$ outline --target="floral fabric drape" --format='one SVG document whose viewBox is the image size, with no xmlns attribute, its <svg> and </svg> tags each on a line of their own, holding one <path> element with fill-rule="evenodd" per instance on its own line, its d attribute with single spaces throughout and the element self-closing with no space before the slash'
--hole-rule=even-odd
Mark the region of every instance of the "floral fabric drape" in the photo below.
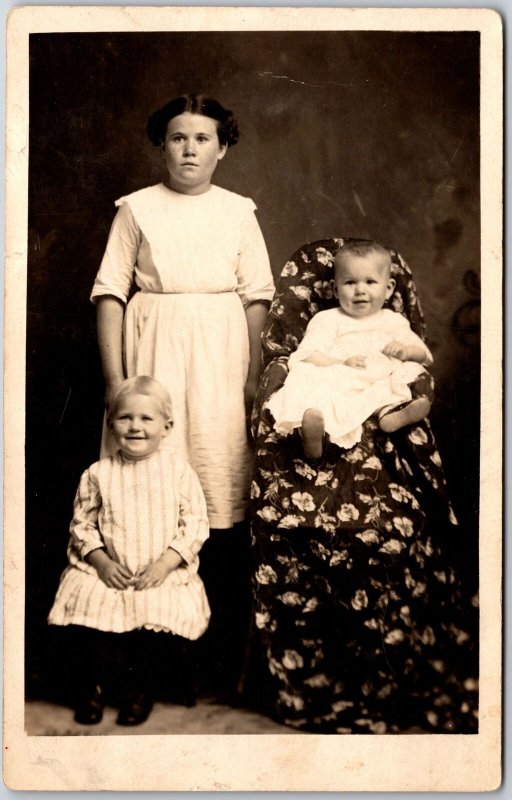
<svg viewBox="0 0 512 800">
<path fill-rule="evenodd" d="M 477 730 L 476 635 L 476 599 L 465 596 L 456 573 L 457 522 L 450 505 L 440 457 L 428 419 L 388 436 L 378 428 L 375 416 L 364 423 L 362 440 L 348 451 L 327 443 L 321 462 L 310 463 L 304 459 L 299 432 L 284 438 L 276 434 L 266 402 L 285 380 L 288 358 L 300 341 L 310 318 L 318 311 L 335 306 L 332 261 L 343 239 L 329 239 L 302 247 L 284 266 L 263 336 L 265 371 L 252 418 L 257 448 L 252 494 L 255 620 L 261 636 L 269 672 L 276 716 L 288 725 L 321 732 L 395 733 L 409 728 L 440 732 L 471 732 Z M 425 338 L 425 324 L 410 270 L 398 253 L 391 251 L 396 289 L 386 306 L 405 315 L 417 334 Z"/>
</svg>

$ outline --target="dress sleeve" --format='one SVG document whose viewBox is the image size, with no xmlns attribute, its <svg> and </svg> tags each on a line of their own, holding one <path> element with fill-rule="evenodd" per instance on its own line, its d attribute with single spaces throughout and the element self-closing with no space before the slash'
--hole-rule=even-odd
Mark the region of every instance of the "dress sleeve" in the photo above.
<svg viewBox="0 0 512 800">
<path fill-rule="evenodd" d="M 98 529 L 98 516 L 102 503 L 98 481 L 89 467 L 82 475 L 75 498 L 73 518 L 70 527 L 71 540 L 69 553 L 71 560 L 74 553 L 81 561 L 90 552 L 100 547 L 104 547 L 104 542 Z"/>
<path fill-rule="evenodd" d="M 304 336 L 297 349 L 290 357 L 289 362 L 290 366 L 295 362 L 300 361 L 304 361 L 312 352 L 317 351 L 327 355 L 336 335 L 334 319 L 328 312 L 318 312 L 309 322 Z"/>
<path fill-rule="evenodd" d="M 270 303 L 273 298 L 275 290 L 268 254 L 262 233 L 253 210 L 255 205 L 250 201 L 243 223 L 238 260 L 237 277 L 238 281 L 237 290 L 244 307 L 255 301 L 266 301 Z"/>
<path fill-rule="evenodd" d="M 192 563 L 209 535 L 209 527 L 206 503 L 198 477 L 190 465 L 184 462 L 179 481 L 178 491 L 179 495 L 179 515 L 176 535 L 170 546 L 179 553 L 187 564 Z"/>
<path fill-rule="evenodd" d="M 141 232 L 127 203 L 122 203 L 113 221 L 104 255 L 94 283 L 90 300 L 95 303 L 99 296 L 109 295 L 116 297 L 125 303 L 131 287 L 141 241 Z"/>
<path fill-rule="evenodd" d="M 433 358 L 429 349 L 425 343 L 412 329 L 407 319 L 400 315 L 400 322 L 401 320 L 400 328 L 397 334 L 398 339 L 402 344 L 416 346 L 422 348 L 425 353 L 425 360 L 428 361 L 433 362 Z"/>
</svg>

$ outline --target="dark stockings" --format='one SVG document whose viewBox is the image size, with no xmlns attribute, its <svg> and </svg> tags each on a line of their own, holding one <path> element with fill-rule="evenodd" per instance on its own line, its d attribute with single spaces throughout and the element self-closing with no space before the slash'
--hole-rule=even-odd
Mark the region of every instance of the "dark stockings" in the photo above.
<svg viewBox="0 0 512 800">
<path fill-rule="evenodd" d="M 144 629 L 121 633 L 113 633 L 80 626 L 68 626 L 65 630 L 67 638 L 67 649 L 70 656 L 71 677 L 77 699 L 86 695 L 99 684 L 116 705 L 129 694 L 142 693 L 152 699 L 158 694 L 166 693 L 170 698 L 191 704 L 192 699 L 191 688 L 194 682 L 188 652 L 190 643 L 180 637 L 167 633 L 158 633 Z"/>
<path fill-rule="evenodd" d="M 241 523 L 228 530 L 211 530 L 210 537 L 201 550 L 199 572 L 204 582 L 212 614 L 208 630 L 200 641 L 200 651 L 201 693 L 230 699 L 237 691 L 242 674 L 247 645 L 251 608 L 249 524 Z"/>
</svg>

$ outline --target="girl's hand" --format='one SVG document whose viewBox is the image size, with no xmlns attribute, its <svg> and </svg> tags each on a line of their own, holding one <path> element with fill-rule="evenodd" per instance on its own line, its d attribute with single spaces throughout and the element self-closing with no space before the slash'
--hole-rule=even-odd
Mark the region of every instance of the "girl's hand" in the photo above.
<svg viewBox="0 0 512 800">
<path fill-rule="evenodd" d="M 132 581 L 133 576 L 130 570 L 126 567 L 111 559 L 105 554 L 105 558 L 95 566 L 98 576 L 107 587 L 122 590 L 128 588 Z"/>
<path fill-rule="evenodd" d="M 402 361 L 406 361 L 409 360 L 408 352 L 409 353 L 408 347 L 396 340 L 392 340 L 384 347 L 382 351 L 384 355 L 396 358 Z"/>
<path fill-rule="evenodd" d="M 250 416 L 258 388 L 259 380 L 255 377 L 249 376 L 245 384 L 244 389 L 244 399 L 246 414 Z"/>
<path fill-rule="evenodd" d="M 123 379 L 119 379 L 119 380 L 111 382 L 106 385 L 104 400 L 105 408 L 108 412 L 112 398 Z"/>
<path fill-rule="evenodd" d="M 135 590 L 141 590 L 158 587 L 163 583 L 167 576 L 181 564 L 183 559 L 180 554 L 175 551 L 170 547 L 160 558 L 150 564 L 140 572 L 138 573 L 137 580 L 134 585 Z"/>
<path fill-rule="evenodd" d="M 364 356 L 353 356 L 345 360 L 344 365 L 354 368 L 365 368 L 367 364 L 367 358 Z"/>
<path fill-rule="evenodd" d="M 249 441 L 252 439 L 251 422 L 251 417 L 255 399 L 259 385 L 259 381 L 257 377 L 249 376 L 244 387 L 244 397 L 245 413 L 247 437 Z"/>
</svg>

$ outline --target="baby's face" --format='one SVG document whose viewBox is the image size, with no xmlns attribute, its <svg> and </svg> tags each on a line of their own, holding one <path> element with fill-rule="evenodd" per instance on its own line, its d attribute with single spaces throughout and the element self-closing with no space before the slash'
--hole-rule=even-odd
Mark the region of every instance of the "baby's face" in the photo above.
<svg viewBox="0 0 512 800">
<path fill-rule="evenodd" d="M 121 398 L 111 418 L 110 425 L 117 444 L 123 455 L 132 460 L 138 460 L 146 458 L 158 449 L 162 440 L 168 433 L 173 422 L 165 418 L 158 400 L 152 396 L 137 394 L 132 394 Z"/>
<path fill-rule="evenodd" d="M 372 315 L 381 309 L 384 303 L 391 295 L 396 281 L 390 278 L 390 263 L 384 255 L 378 252 L 374 252 L 363 256 L 352 255 L 338 256 L 335 261 L 336 267 L 335 283 L 337 296 L 342 310 L 350 316 L 355 317 L 364 317 Z"/>
</svg>

